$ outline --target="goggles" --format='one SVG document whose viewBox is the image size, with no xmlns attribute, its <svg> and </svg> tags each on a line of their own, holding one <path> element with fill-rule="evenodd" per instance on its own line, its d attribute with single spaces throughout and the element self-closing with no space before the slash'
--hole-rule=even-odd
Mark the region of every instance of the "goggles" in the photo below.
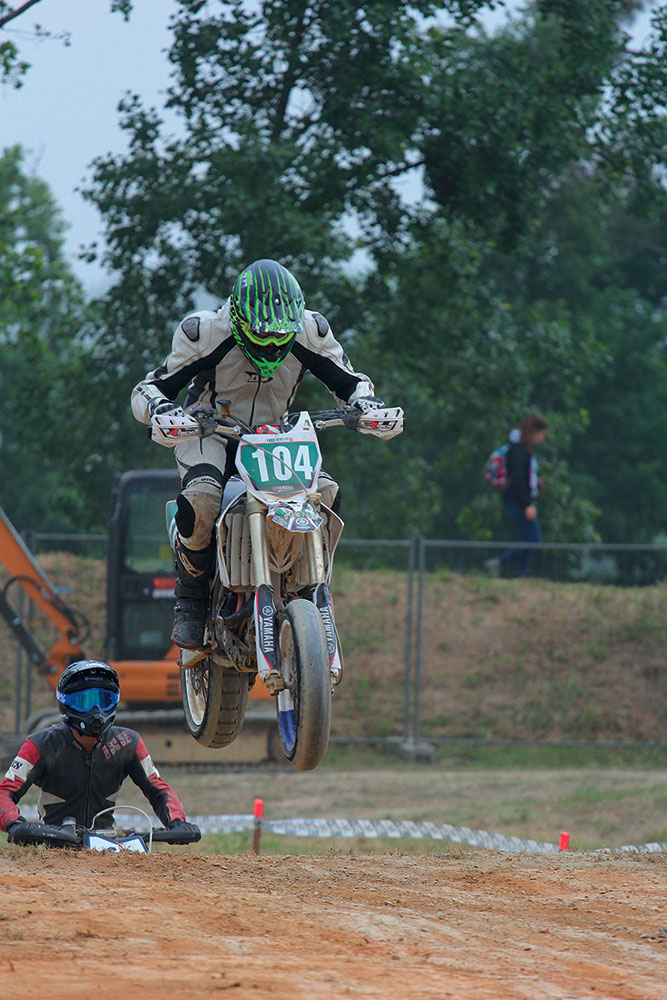
<svg viewBox="0 0 667 1000">
<path fill-rule="evenodd" d="M 269 344 L 273 344 L 277 346 L 282 346 L 292 340 L 296 335 L 296 330 L 286 331 L 256 331 L 244 325 L 244 333 L 247 338 L 255 344 L 263 346 Z"/>
<path fill-rule="evenodd" d="M 57 692 L 57 699 L 60 703 L 73 710 L 83 712 L 98 708 L 103 711 L 108 711 L 118 705 L 119 693 L 108 689 L 96 688 L 87 688 L 68 693 Z"/>
</svg>

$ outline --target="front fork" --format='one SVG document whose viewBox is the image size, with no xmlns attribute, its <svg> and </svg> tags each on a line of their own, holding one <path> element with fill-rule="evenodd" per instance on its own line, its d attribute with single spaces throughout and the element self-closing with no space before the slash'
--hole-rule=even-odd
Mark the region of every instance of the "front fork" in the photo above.
<svg viewBox="0 0 667 1000">
<path fill-rule="evenodd" d="M 250 532 L 253 573 L 256 584 L 254 611 L 256 650 L 259 675 L 272 696 L 285 689 L 285 682 L 281 670 L 281 661 L 278 637 L 278 616 L 273 594 L 265 523 L 266 507 L 254 498 L 248 498 L 247 514 Z M 312 599 L 321 615 L 325 629 L 332 685 L 338 684 L 342 676 L 342 665 L 337 634 L 333 614 L 333 601 L 325 579 L 324 551 L 321 532 L 317 530 L 305 534 L 306 555 L 310 582 L 314 588 Z"/>
<path fill-rule="evenodd" d="M 246 509 L 251 541 L 252 572 L 256 585 L 254 612 L 256 654 L 259 675 L 272 696 L 284 689 L 285 683 L 280 669 L 281 663 L 278 636 L 277 611 L 273 596 L 265 521 L 266 507 L 256 499 L 248 497 Z"/>
</svg>

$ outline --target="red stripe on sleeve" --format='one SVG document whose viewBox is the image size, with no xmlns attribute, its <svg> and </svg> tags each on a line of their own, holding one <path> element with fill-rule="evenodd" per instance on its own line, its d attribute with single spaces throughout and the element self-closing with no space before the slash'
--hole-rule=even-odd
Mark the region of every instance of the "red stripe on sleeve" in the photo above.
<svg viewBox="0 0 667 1000">
<path fill-rule="evenodd" d="M 0 784 L 0 830 L 6 831 L 8 824 L 18 819 L 19 811 L 15 799 L 25 783 L 27 776 L 35 765 L 39 761 L 40 755 L 36 746 L 31 740 L 26 739 L 14 759 L 6 775 Z M 16 768 L 16 774 L 12 773 Z"/>
<path fill-rule="evenodd" d="M 147 748 L 141 736 L 139 737 L 136 749 L 136 753 L 139 760 L 142 761 L 149 756 Z"/>
<path fill-rule="evenodd" d="M 182 804 L 174 791 L 162 778 L 152 775 L 149 779 L 150 783 L 161 792 L 166 793 L 167 799 L 166 805 L 171 820 L 180 819 L 185 821 L 185 813 Z"/>
<path fill-rule="evenodd" d="M 34 767 L 40 757 L 39 751 L 33 741 L 28 738 L 27 737 L 17 755 L 26 760 Z"/>
</svg>

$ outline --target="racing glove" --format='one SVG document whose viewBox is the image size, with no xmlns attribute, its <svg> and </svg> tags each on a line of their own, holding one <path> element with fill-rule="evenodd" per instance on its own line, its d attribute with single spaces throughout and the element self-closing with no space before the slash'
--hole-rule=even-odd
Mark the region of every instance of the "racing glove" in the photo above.
<svg viewBox="0 0 667 1000">
<path fill-rule="evenodd" d="M 201 436 L 201 430 L 197 421 L 183 410 L 178 404 L 163 397 L 155 397 L 147 404 L 151 421 L 150 436 L 152 440 L 166 447 L 173 447 L 185 440 L 189 440 Z"/>
<path fill-rule="evenodd" d="M 201 830 L 197 825 L 180 819 L 173 819 L 169 825 L 169 829 L 175 832 L 179 837 L 186 838 L 193 842 L 201 840 Z"/>
<path fill-rule="evenodd" d="M 379 409 L 384 408 L 385 404 L 384 401 L 374 396 L 366 396 L 355 400 L 352 405 L 363 414 L 364 414 L 374 409 Z"/>
<path fill-rule="evenodd" d="M 18 826 L 26 823 L 25 818 L 19 815 L 17 819 L 12 821 L 8 823 L 6 827 L 6 832 L 8 836 L 11 833 L 12 829 Z"/>
<path fill-rule="evenodd" d="M 148 411 L 151 418 L 155 416 L 168 414 L 173 417 L 176 416 L 183 416 L 184 412 L 181 406 L 175 402 L 158 396 L 151 399 L 148 404 Z"/>
</svg>

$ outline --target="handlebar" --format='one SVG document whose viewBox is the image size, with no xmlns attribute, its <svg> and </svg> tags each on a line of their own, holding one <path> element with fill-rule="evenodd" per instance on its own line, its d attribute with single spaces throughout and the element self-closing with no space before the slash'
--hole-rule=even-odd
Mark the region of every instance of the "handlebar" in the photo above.
<svg viewBox="0 0 667 1000">
<path fill-rule="evenodd" d="M 141 831 L 129 830 L 98 830 L 72 825 L 57 826 L 36 822 L 25 821 L 14 825 L 8 835 L 8 842 L 24 846 L 44 844 L 49 847 L 81 849 L 84 845 L 84 835 L 97 833 L 114 839 L 135 835 L 146 836 Z M 159 828 L 152 830 L 152 841 L 180 845 L 198 841 L 201 835 L 190 828 L 183 829 L 176 826 L 174 829 Z"/>
<path fill-rule="evenodd" d="M 68 825 L 60 827 L 42 823 L 25 821 L 14 825 L 7 835 L 8 843 L 15 843 L 25 846 L 41 844 L 51 847 L 73 847 L 77 848 L 83 846 L 83 832 L 78 832 L 76 828 Z"/>
<path fill-rule="evenodd" d="M 222 411 L 207 406 L 199 405 L 192 408 L 189 413 L 200 425 L 204 437 L 217 433 L 227 437 L 239 439 L 245 434 L 256 434 L 258 428 L 248 424 L 230 412 L 227 401 L 220 400 Z M 319 411 L 308 412 L 317 431 L 332 426 L 344 426 L 352 430 L 356 429 L 361 414 L 358 408 L 351 406 Z M 302 410 L 284 415 L 280 422 L 280 430 L 288 431 L 298 419 Z"/>
</svg>

